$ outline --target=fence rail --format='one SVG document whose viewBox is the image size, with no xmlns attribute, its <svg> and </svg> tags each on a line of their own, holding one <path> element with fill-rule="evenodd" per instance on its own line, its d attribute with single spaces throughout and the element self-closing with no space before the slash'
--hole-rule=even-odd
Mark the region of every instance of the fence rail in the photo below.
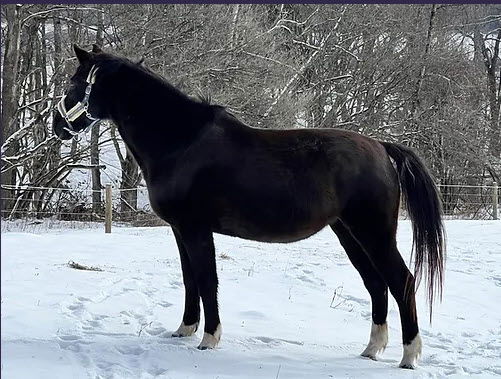
<svg viewBox="0 0 501 379">
<path fill-rule="evenodd" d="M 106 197 L 106 187 L 101 190 L 22 186 L 9 186 L 1 185 L 1 217 L 3 221 L 15 221 L 22 223 L 37 224 L 44 220 L 80 223 L 84 222 L 105 224 L 108 231 L 111 227 L 111 222 L 124 223 L 135 226 L 153 226 L 166 224 L 154 214 L 149 205 L 147 189 L 143 187 L 128 189 L 110 188 Z M 480 186 L 468 185 L 438 185 L 442 200 L 445 219 L 498 219 L 499 211 L 499 188 L 495 182 L 491 185 Z M 100 201 L 93 201 L 93 196 L 96 192 L 100 192 Z M 406 218 L 404 210 L 400 216 Z"/>
<path fill-rule="evenodd" d="M 497 183 L 495 182 L 490 185 L 479 186 L 469 185 L 439 185 L 437 186 L 441 196 L 444 214 L 444 217 L 449 219 L 453 218 L 462 219 L 498 219 L 499 189 Z"/>
<path fill-rule="evenodd" d="M 147 189 L 143 187 L 128 189 L 111 188 L 111 196 L 106 197 L 106 188 L 98 190 L 76 188 L 62 188 L 21 186 L 17 187 L 1 185 L 2 194 L 0 198 L 2 203 L 0 212 L 3 223 L 13 222 L 17 227 L 21 225 L 38 225 L 44 222 L 48 225 L 57 225 L 57 222 L 64 222 L 66 226 L 70 221 L 74 224 L 81 223 L 87 225 L 93 223 L 103 224 L 108 219 L 116 223 L 124 223 L 134 226 L 153 226 L 166 224 L 156 216 L 149 205 Z M 96 192 L 100 192 L 100 201 L 94 201 L 93 196 Z M 2 224 L 2 231 L 6 230 Z M 107 228 L 111 227 L 109 222 Z"/>
</svg>

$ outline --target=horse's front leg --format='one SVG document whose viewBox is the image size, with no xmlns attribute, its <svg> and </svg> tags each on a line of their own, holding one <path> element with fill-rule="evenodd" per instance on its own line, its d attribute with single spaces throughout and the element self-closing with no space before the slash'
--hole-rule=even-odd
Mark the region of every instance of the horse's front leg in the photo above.
<svg viewBox="0 0 501 379">
<path fill-rule="evenodd" d="M 184 313 L 181 324 L 177 330 L 171 335 L 174 337 L 185 337 L 193 335 L 198 328 L 200 317 L 200 297 L 196 281 L 187 252 L 179 232 L 173 228 L 174 235 L 176 240 L 179 251 L 185 291 L 185 302 Z"/>
<path fill-rule="evenodd" d="M 188 228 L 180 228 L 179 232 L 189 260 L 189 264 L 196 282 L 199 294 L 202 299 L 205 319 L 204 334 L 203 338 L 198 348 L 202 350 L 214 348 L 218 343 L 220 339 L 222 331 L 219 317 L 217 296 L 218 282 L 216 267 L 215 252 L 212 233 L 209 228 L 195 228 L 191 226 Z"/>
</svg>

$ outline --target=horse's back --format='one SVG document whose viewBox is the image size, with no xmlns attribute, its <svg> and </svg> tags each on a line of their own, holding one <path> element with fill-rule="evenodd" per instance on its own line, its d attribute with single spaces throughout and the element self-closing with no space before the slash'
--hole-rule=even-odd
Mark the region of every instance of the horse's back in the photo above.
<svg viewBox="0 0 501 379">
<path fill-rule="evenodd" d="M 211 225 L 213 231 L 255 240 L 285 242 L 306 238 L 337 219 L 354 196 L 366 192 L 376 177 L 384 177 L 385 163 L 388 159 L 383 147 L 376 141 L 352 132 L 335 129 L 309 129 L 275 130 L 251 128 L 239 123 L 224 122 L 210 126 L 182 156 L 176 166 L 175 173 L 163 185 L 164 194 L 158 207 L 161 211 L 178 209 L 183 211 L 167 221 L 176 222 L 176 218 L 196 219 Z"/>
<path fill-rule="evenodd" d="M 292 231 L 302 238 L 309 236 L 326 225 L 332 223 L 355 204 L 381 204 L 381 208 L 387 209 L 387 201 L 398 202 L 398 179 L 383 146 L 377 141 L 354 132 L 337 129 L 302 129 L 280 130 L 250 128 L 240 127 L 236 130 L 224 130 L 228 135 L 228 143 L 236 148 L 232 153 L 237 156 L 231 188 L 239 195 L 241 206 L 249 211 L 249 216 L 244 219 L 254 225 L 266 225 L 267 230 L 276 231 L 277 236 Z M 229 216 L 227 225 L 230 229 L 232 223 L 238 221 Z"/>
</svg>

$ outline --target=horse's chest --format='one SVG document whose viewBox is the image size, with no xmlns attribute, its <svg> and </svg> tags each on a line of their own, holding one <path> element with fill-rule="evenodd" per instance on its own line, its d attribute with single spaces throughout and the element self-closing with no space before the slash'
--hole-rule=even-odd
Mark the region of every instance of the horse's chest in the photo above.
<svg viewBox="0 0 501 379">
<path fill-rule="evenodd" d="M 187 180 L 181 176 L 173 175 L 174 176 L 164 178 L 158 181 L 153 181 L 149 186 L 149 197 L 151 206 L 154 212 L 167 222 L 172 222 L 186 206 L 187 199 L 189 195 L 191 187 Z"/>
</svg>

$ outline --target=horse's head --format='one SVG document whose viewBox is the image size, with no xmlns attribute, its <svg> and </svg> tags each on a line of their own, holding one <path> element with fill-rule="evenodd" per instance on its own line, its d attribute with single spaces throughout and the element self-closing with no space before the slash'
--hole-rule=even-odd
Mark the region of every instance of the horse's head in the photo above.
<svg viewBox="0 0 501 379">
<path fill-rule="evenodd" d="M 88 52 L 75 45 L 73 46 L 79 65 L 75 73 L 71 78 L 69 87 L 57 106 L 57 111 L 54 116 L 53 123 L 53 129 L 55 134 L 61 139 L 66 140 L 71 139 L 74 135 L 87 130 L 104 117 L 104 110 L 99 100 L 101 98 L 99 84 L 101 56 L 105 54 L 95 44 L 92 51 Z"/>
</svg>

